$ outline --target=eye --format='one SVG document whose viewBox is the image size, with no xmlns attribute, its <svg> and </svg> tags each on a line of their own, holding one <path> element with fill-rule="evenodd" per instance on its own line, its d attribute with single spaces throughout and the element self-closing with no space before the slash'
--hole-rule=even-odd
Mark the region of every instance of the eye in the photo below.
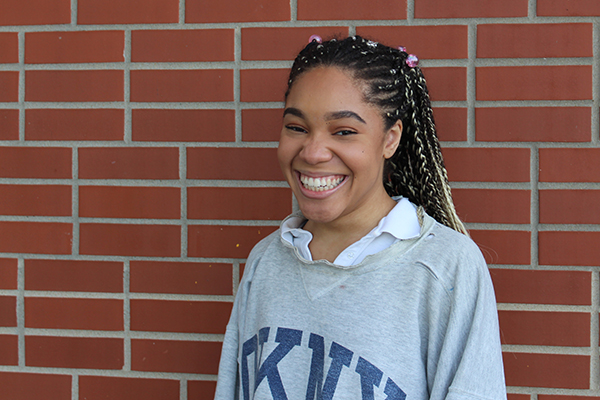
<svg viewBox="0 0 600 400">
<path fill-rule="evenodd" d="M 357 132 L 352 130 L 342 130 L 334 133 L 334 135 L 343 136 L 345 136 L 357 134 Z"/>
<path fill-rule="evenodd" d="M 306 133 L 307 131 L 303 128 L 299 126 L 293 125 L 286 125 L 285 128 L 291 131 L 301 133 Z"/>
</svg>

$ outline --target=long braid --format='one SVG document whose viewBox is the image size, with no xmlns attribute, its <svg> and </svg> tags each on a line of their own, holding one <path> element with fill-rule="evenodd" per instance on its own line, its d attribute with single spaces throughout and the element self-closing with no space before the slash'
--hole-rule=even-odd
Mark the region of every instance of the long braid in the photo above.
<svg viewBox="0 0 600 400">
<path fill-rule="evenodd" d="M 387 131 L 400 119 L 403 129 L 400 144 L 394 155 L 385 162 L 383 182 L 389 196 L 404 196 L 415 204 L 423 207 L 425 211 L 439 222 L 467 235 L 466 229 L 456 214 L 436 131 L 427 86 L 421 70 L 417 67 L 409 67 L 406 62 L 408 53 L 356 36 L 342 40 L 333 39 L 322 43 L 313 40 L 299 53 L 291 69 L 286 98 L 296 80 L 303 73 L 320 66 L 330 66 L 342 69 L 350 73 L 354 78 L 366 83 L 365 100 L 381 109 Z"/>
</svg>

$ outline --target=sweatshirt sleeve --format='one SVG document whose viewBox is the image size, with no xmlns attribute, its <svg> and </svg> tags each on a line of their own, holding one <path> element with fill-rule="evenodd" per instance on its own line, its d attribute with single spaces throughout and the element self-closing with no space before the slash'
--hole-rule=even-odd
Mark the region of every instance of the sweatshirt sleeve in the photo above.
<svg viewBox="0 0 600 400">
<path fill-rule="evenodd" d="M 231 317 L 226 330 L 219 365 L 217 386 L 215 396 L 215 400 L 230 400 L 238 398 L 239 388 L 238 366 L 237 355 L 238 357 L 239 338 L 237 326 L 237 316 L 236 307 L 234 306 Z"/>
</svg>

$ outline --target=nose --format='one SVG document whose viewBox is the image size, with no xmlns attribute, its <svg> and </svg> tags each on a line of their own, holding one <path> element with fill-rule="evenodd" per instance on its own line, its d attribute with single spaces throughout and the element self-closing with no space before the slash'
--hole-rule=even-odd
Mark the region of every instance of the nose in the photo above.
<svg viewBox="0 0 600 400">
<path fill-rule="evenodd" d="M 303 161 L 304 161 L 308 164 L 313 165 L 329 161 L 333 155 L 330 149 L 327 144 L 327 140 L 319 135 L 309 135 L 299 155 Z"/>
</svg>

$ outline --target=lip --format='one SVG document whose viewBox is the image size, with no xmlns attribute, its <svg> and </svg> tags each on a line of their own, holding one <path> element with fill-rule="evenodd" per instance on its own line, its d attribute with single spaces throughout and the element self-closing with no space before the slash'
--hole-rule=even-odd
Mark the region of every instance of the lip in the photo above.
<svg viewBox="0 0 600 400">
<path fill-rule="evenodd" d="M 307 198 L 314 199 L 322 199 L 326 198 L 330 196 L 343 186 L 345 185 L 348 180 L 348 175 L 338 174 L 318 174 L 305 172 L 295 171 L 296 183 L 302 195 Z M 335 188 L 324 191 L 320 191 L 318 192 L 310 190 L 304 187 L 304 186 L 300 180 L 300 174 L 307 176 L 315 178 L 330 176 L 343 176 L 344 178 Z"/>
</svg>

